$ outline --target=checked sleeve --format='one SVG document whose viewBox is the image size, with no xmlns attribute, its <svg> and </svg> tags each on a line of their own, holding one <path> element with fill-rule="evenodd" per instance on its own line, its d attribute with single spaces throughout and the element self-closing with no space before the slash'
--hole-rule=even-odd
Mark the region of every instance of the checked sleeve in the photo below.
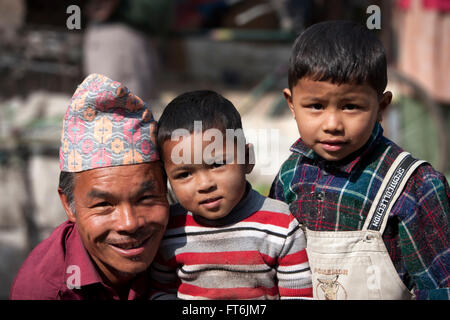
<svg viewBox="0 0 450 320">
<path fill-rule="evenodd" d="M 405 195 L 398 202 L 414 200 L 416 204 L 414 212 L 398 212 L 401 219 L 399 226 L 400 241 L 402 254 L 407 271 L 411 277 L 415 295 L 417 299 L 450 299 L 450 236 L 449 221 L 450 203 L 449 205 L 450 189 L 448 183 L 443 175 L 428 166 L 421 166 L 405 188 Z"/>
</svg>

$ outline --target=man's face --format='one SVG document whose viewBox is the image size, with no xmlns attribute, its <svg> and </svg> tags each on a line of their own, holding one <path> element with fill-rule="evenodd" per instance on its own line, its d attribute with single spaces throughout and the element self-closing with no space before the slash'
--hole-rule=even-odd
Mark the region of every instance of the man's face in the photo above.
<svg viewBox="0 0 450 320">
<path fill-rule="evenodd" d="M 393 94 L 386 92 L 380 99 L 375 90 L 367 84 L 358 85 L 348 84 L 337 85 L 326 81 L 316 81 L 306 78 L 301 78 L 291 90 L 285 88 L 284 93 L 290 109 L 296 121 L 301 138 L 305 144 L 323 158 L 329 161 L 337 161 L 342 159 L 361 148 L 368 140 L 377 121 L 381 121 L 383 112 L 390 102 Z"/>
<path fill-rule="evenodd" d="M 102 168 L 85 171 L 76 174 L 74 193 L 74 202 L 75 212 L 71 211 L 69 207 L 64 204 L 65 196 L 61 197 L 69 219 L 76 223 L 84 245 L 92 258 L 105 277 L 114 282 L 128 279 L 145 270 L 153 260 L 166 227 L 168 219 L 168 203 L 166 197 L 166 186 L 160 163 L 149 163 Z"/>
<path fill-rule="evenodd" d="M 245 175 L 251 172 L 253 166 L 247 163 L 241 164 L 238 163 L 238 151 L 235 143 L 233 154 L 227 154 L 226 145 L 224 142 L 222 152 L 212 152 L 211 159 L 205 159 L 206 149 L 210 145 L 210 141 L 203 141 L 199 151 L 195 149 L 195 139 L 193 134 L 190 138 L 180 141 L 174 141 L 168 140 L 163 143 L 163 154 L 164 164 L 168 178 L 178 200 L 183 207 L 194 214 L 212 220 L 224 217 L 236 206 L 243 197 L 246 187 L 246 182 Z M 188 152 L 191 156 L 185 161 L 181 162 L 172 160 L 174 147 L 181 151 L 179 156 L 183 156 L 183 152 Z M 202 159 L 199 164 L 194 162 L 195 152 L 201 152 L 200 158 Z M 244 147 L 248 159 L 248 151 L 249 145 Z"/>
</svg>

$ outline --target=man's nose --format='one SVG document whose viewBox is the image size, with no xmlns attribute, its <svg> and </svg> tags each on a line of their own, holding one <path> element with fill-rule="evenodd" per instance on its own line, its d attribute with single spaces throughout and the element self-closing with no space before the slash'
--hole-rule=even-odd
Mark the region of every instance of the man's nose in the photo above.
<svg viewBox="0 0 450 320">
<path fill-rule="evenodd" d="M 197 185 L 197 188 L 199 192 L 209 192 L 215 189 L 216 187 L 216 183 L 210 172 L 207 170 L 199 170 L 201 171 L 197 172 L 197 177 L 196 181 Z"/>
<path fill-rule="evenodd" d="M 116 229 L 119 232 L 134 233 L 140 226 L 140 220 L 131 204 L 126 203 L 118 207 Z"/>
<path fill-rule="evenodd" d="M 335 111 L 330 111 L 326 113 L 324 119 L 322 123 L 322 130 L 325 132 L 334 133 L 338 132 L 342 132 L 344 128 L 343 125 L 341 116 L 339 111 L 337 110 Z"/>
</svg>

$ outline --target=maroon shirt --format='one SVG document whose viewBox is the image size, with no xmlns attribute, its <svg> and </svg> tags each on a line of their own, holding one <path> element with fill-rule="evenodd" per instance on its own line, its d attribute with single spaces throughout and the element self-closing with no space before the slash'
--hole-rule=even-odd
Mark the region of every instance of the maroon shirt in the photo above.
<svg viewBox="0 0 450 320">
<path fill-rule="evenodd" d="M 67 220 L 55 229 L 48 238 L 41 242 L 29 255 L 21 267 L 12 285 L 10 293 L 10 299 L 15 300 L 61 300 L 110 299 L 119 300 L 119 295 L 109 286 L 104 283 L 82 242 L 75 224 Z M 128 300 L 147 299 L 149 294 L 148 275 L 144 272 L 134 279 L 128 295 Z M 78 284 L 74 279 L 76 272 L 80 275 Z M 72 285 L 79 285 L 79 288 L 70 289 L 67 284 Z"/>
</svg>

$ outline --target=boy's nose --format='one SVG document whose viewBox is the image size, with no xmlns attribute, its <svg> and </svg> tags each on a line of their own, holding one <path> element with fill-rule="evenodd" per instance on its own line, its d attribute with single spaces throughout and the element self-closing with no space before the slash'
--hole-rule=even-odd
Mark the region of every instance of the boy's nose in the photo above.
<svg viewBox="0 0 450 320">
<path fill-rule="evenodd" d="M 344 128 L 340 114 L 336 111 L 331 111 L 326 114 L 323 122 L 322 123 L 322 130 L 325 132 L 331 133 L 342 132 Z"/>
<path fill-rule="evenodd" d="M 209 192 L 215 189 L 216 187 L 216 183 L 210 173 L 205 170 L 206 171 L 199 172 L 197 173 L 197 177 L 196 181 L 198 190 L 200 193 L 205 192 Z"/>
</svg>

